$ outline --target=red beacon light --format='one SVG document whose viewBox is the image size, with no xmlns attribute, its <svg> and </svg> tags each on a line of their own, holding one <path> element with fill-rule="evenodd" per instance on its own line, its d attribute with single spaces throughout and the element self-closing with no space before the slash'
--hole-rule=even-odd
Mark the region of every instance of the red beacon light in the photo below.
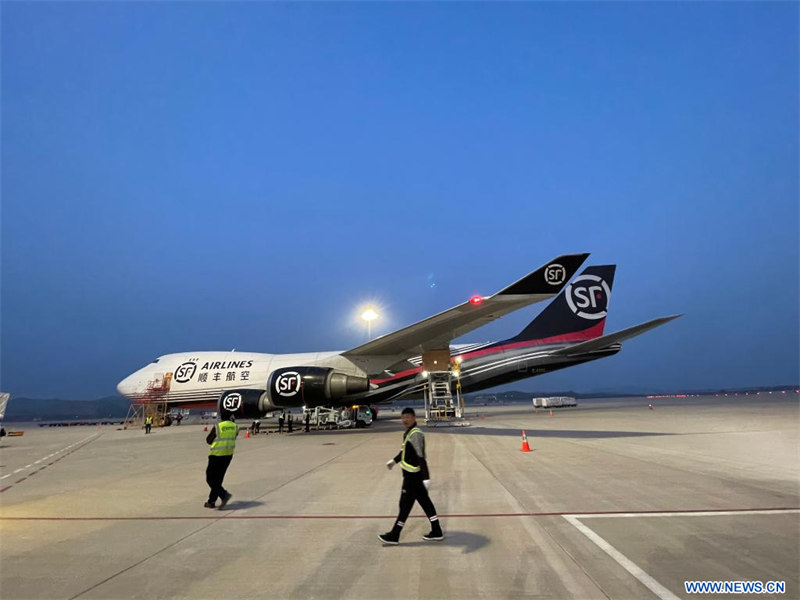
<svg viewBox="0 0 800 600">
<path fill-rule="evenodd" d="M 471 304 L 475 305 L 479 305 L 483 302 L 484 298 L 482 296 L 476 295 L 472 297 L 471 297 L 469 301 Z"/>
</svg>

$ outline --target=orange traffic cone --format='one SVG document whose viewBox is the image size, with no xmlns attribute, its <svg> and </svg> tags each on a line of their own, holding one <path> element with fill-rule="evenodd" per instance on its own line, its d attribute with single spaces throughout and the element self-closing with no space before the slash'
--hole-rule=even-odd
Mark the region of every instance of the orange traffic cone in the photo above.
<svg viewBox="0 0 800 600">
<path fill-rule="evenodd" d="M 206 425 L 204 425 L 203 431 L 206 432 L 208 431 L 208 426 Z"/>
<path fill-rule="evenodd" d="M 249 430 L 247 430 L 245 432 L 245 436 L 243 437 L 247 438 L 250 438 L 250 434 Z"/>
<path fill-rule="evenodd" d="M 549 415 L 551 417 L 555 416 L 554 415 L 552 410 L 550 410 Z"/>
<path fill-rule="evenodd" d="M 522 441 L 521 452 L 530 452 L 532 451 L 530 447 L 527 438 L 526 433 L 523 429 L 522 434 Z"/>
</svg>

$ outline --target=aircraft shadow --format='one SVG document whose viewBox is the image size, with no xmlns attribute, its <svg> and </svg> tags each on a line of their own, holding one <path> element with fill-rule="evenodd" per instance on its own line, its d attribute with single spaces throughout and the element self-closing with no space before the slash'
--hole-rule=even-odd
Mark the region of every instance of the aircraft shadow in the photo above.
<svg viewBox="0 0 800 600">
<path fill-rule="evenodd" d="M 266 432 L 262 429 L 261 433 L 256 436 L 257 437 L 269 433 L 270 440 L 280 436 L 296 436 L 300 437 L 313 435 L 322 436 L 333 434 L 340 434 L 344 431 L 350 434 L 363 434 L 374 433 L 373 425 L 371 427 L 360 429 L 353 428 L 344 430 L 330 429 L 326 430 L 324 429 L 316 430 L 312 427 L 308 432 L 296 429 L 290 434 L 288 432 L 278 433 L 277 430 Z"/>
<path fill-rule="evenodd" d="M 305 432 L 303 427 L 295 427 L 293 432 L 290 435 L 285 428 L 283 433 L 278 433 L 277 428 L 272 428 L 266 429 L 262 427 L 261 432 L 254 437 L 257 437 L 269 434 L 270 437 L 275 436 L 285 436 L 289 435 L 293 436 L 314 435 L 321 436 L 334 435 L 340 435 L 344 430 L 349 434 L 366 434 L 375 433 L 375 431 L 394 430 L 402 433 L 404 429 L 399 419 L 393 422 L 387 419 L 380 421 L 375 421 L 371 426 L 364 428 L 336 429 L 322 429 L 316 430 L 312 425 L 308 433 Z"/>
<path fill-rule="evenodd" d="M 427 541 L 421 540 L 405 542 L 402 538 L 399 546 L 389 546 L 392 548 L 403 548 L 425 546 L 443 546 L 462 547 L 462 554 L 470 553 L 478 550 L 489 544 L 490 540 L 485 536 L 467 532 L 447 530 L 445 533 L 445 538 L 441 541 Z"/>
<path fill-rule="evenodd" d="M 574 430 L 550 430 L 531 428 L 525 429 L 529 437 L 578 439 L 637 438 L 642 437 L 678 435 L 672 433 L 641 431 Z M 478 435 L 520 437 L 522 428 L 497 428 L 472 425 L 468 427 L 452 427 L 430 428 L 423 426 L 422 429 L 425 433 L 434 434 Z M 403 428 L 399 423 L 374 423 L 370 428 L 346 430 L 348 435 L 373 434 L 379 431 L 396 431 L 402 434 Z M 296 431 L 291 434 L 281 434 L 273 433 L 269 435 L 311 436 L 325 438 L 329 436 L 340 436 L 343 430 L 321 430 L 317 431 L 312 429 L 308 433 Z"/>
<path fill-rule="evenodd" d="M 592 439 L 645 437 L 652 436 L 670 436 L 676 434 L 660 432 L 634 431 L 557 430 L 543 430 L 532 428 L 525 428 L 528 437 L 551 438 Z M 424 429 L 425 433 L 450 433 L 460 435 L 478 435 L 497 436 L 520 437 L 522 429 L 476 427 L 439 428 Z"/>
</svg>

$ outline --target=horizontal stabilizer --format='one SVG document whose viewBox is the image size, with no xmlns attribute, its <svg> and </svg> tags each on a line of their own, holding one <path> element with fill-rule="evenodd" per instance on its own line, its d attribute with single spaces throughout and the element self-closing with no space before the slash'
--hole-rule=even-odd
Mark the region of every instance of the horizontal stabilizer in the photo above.
<svg viewBox="0 0 800 600">
<path fill-rule="evenodd" d="M 565 347 L 551 353 L 551 356 L 571 356 L 584 354 L 604 349 L 613 344 L 619 343 L 639 335 L 675 319 L 683 315 L 678 314 L 659 318 L 643 323 L 606 335 L 584 342 Z"/>
</svg>

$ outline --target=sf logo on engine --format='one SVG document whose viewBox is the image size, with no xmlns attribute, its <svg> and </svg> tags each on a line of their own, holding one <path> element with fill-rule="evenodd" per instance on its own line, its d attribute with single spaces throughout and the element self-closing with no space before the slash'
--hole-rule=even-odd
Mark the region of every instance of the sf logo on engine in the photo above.
<svg viewBox="0 0 800 600">
<path fill-rule="evenodd" d="M 300 374 L 296 372 L 287 372 L 280 375 L 277 379 L 275 384 L 276 390 L 281 396 L 287 397 L 295 395 L 299 392 L 302 380 Z"/>
<path fill-rule="evenodd" d="M 238 411 L 241 407 L 242 403 L 242 399 L 241 394 L 235 393 L 227 396 L 223 399 L 222 403 L 222 407 L 226 410 L 233 412 Z"/>
<path fill-rule="evenodd" d="M 555 263 L 547 266 L 544 273 L 545 281 L 551 285 L 559 285 L 565 282 L 566 276 L 566 271 L 562 265 Z"/>
<path fill-rule="evenodd" d="M 192 362 L 186 362 L 177 367 L 174 374 L 174 378 L 176 382 L 181 383 L 185 383 L 191 380 L 197 368 L 196 363 Z"/>
<path fill-rule="evenodd" d="M 567 302 L 571 310 L 577 315 L 585 319 L 596 320 L 603 318 L 607 315 L 607 309 L 610 296 L 610 290 L 607 283 L 600 276 L 586 274 L 578 277 L 569 285 L 565 293 Z"/>
</svg>

